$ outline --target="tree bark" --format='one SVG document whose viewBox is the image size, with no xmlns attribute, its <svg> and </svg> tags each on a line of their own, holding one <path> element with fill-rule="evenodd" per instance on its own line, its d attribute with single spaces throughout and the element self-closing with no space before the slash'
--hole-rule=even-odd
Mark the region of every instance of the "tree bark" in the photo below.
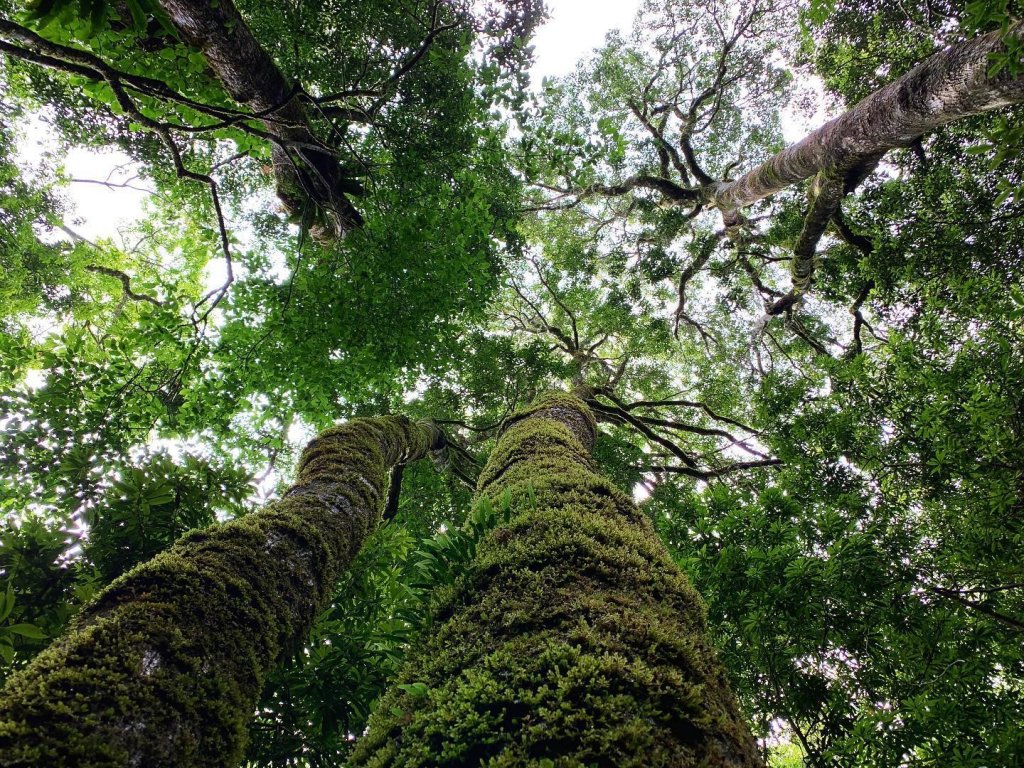
<svg viewBox="0 0 1024 768">
<path fill-rule="evenodd" d="M 870 95 L 844 114 L 831 121 L 736 180 L 716 183 L 709 189 L 711 201 L 727 215 L 817 174 L 837 179 L 864 162 L 870 163 L 892 149 L 908 146 L 921 136 L 955 120 L 1024 101 L 1024 77 L 1013 77 L 1004 72 L 989 78 L 990 54 L 1005 50 L 1003 31 L 996 31 L 938 52 L 895 81 Z M 1019 23 L 1011 27 L 1010 34 L 1016 37 L 1021 32 Z"/>
<path fill-rule="evenodd" d="M 254 711 L 268 670 L 286 644 L 304 638 L 335 584 L 379 519 L 390 468 L 442 447 L 440 431 L 399 417 L 357 420 L 325 432 L 307 446 L 300 461 L 297 482 L 278 500 L 253 515 L 184 536 L 167 551 L 118 579 L 83 610 L 71 630 L 10 680 L 0 696 L 0 766 L 26 768 L 44 766 L 177 768 L 236 765 L 242 756 L 248 722 Z"/>
<path fill-rule="evenodd" d="M 229 95 L 261 117 L 267 132 L 281 142 L 273 147 L 273 163 L 278 195 L 290 213 L 300 213 L 307 199 L 325 212 L 331 220 L 336 237 L 362 222 L 362 218 L 345 195 L 356 188 L 338 161 L 316 137 L 309 124 L 309 116 L 294 87 L 286 79 L 270 56 L 255 38 L 231 0 L 158 0 L 184 41 L 201 52 Z"/>
<path fill-rule="evenodd" d="M 434 626 L 380 704 L 354 754 L 352 766 L 583 766 L 761 766 L 756 747 L 708 641 L 702 603 L 643 515 L 625 494 L 596 472 L 589 452 L 597 433 L 591 413 L 579 398 L 551 393 L 507 422 L 478 485 L 478 501 L 509 512 L 509 522 L 492 531 L 480 544 L 467 576 L 439 599 Z"/>
</svg>

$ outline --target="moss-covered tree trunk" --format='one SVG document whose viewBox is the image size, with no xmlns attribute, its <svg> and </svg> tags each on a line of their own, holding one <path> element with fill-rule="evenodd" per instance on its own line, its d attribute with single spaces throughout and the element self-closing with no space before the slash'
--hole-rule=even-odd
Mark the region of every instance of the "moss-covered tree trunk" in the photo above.
<svg viewBox="0 0 1024 768">
<path fill-rule="evenodd" d="M 605 766 L 647 768 L 662 766 L 760 766 L 755 744 L 709 644 L 701 601 L 632 500 L 595 471 L 589 452 L 596 433 L 591 414 L 581 401 L 568 395 L 547 395 L 508 423 L 480 480 L 479 494 L 496 507 L 510 505 L 511 521 L 487 535 L 463 583 L 441 598 L 436 623 L 374 715 L 353 759 L 356 766 Z"/>
<path fill-rule="evenodd" d="M 142 768 L 237 765 L 243 751 L 247 721 L 254 712 L 266 673 L 286 643 L 303 638 L 331 591 L 337 575 L 346 567 L 378 520 L 390 467 L 439 448 L 440 434 L 431 427 L 395 417 L 354 421 L 319 435 L 303 452 L 296 482 L 280 500 L 251 515 L 183 537 L 173 547 L 118 579 L 81 613 L 72 629 L 12 679 L 0 695 L 0 767 L 138 766 Z"/>
</svg>

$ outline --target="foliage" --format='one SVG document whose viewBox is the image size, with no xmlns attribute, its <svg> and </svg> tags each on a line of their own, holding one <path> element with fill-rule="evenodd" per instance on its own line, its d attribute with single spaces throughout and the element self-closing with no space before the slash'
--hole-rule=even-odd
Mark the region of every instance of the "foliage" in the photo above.
<svg viewBox="0 0 1024 768">
<path fill-rule="evenodd" d="M 715 211 L 679 191 L 737 177 L 783 147 L 782 126 L 802 109 L 808 80 L 820 76 L 833 112 L 858 101 L 942 46 L 992 30 L 1008 31 L 1022 13 L 1015 2 L 816 0 L 801 10 L 788 3 L 649 0 L 633 29 L 615 33 L 571 74 L 527 89 L 528 36 L 543 14 L 535 3 L 238 2 L 241 17 L 303 100 L 311 135 L 345 171 L 362 223 L 337 240 L 325 236 L 322 208 L 281 209 L 267 126 L 232 98 L 203 55 L 182 42 L 156 2 L 0 3 L 5 21 L 97 59 L 128 78 L 151 77 L 173 93 L 131 88 L 135 115 L 106 80 L 4 49 L 0 77 L 0 675 L 26 665 L 109 581 L 211 521 L 245 517 L 283 489 L 301 443 L 316 430 L 355 416 L 401 413 L 436 421 L 449 439 L 448 465 L 405 467 L 395 515 L 372 535 L 302 644 L 286 648 L 264 691 L 245 755 L 249 765 L 339 765 L 370 718 L 393 719 L 391 708 L 438 698 L 412 677 L 386 695 L 412 648 L 430 640 L 435 614 L 472 577 L 467 566 L 494 526 L 508 522 L 508 503 L 471 502 L 470 485 L 493 450 L 500 424 L 546 389 L 576 387 L 601 424 L 594 457 L 601 472 L 632 495 L 706 602 L 712 637 L 770 766 L 1015 766 L 1024 752 L 1022 505 L 1024 490 L 1024 206 L 1020 106 L 959 121 L 892 154 L 847 197 L 817 248 L 812 289 L 784 312 L 768 312 L 790 289 L 789 267 L 808 207 L 801 190 L 787 190 L 746 210 L 742 236 Z M 119 148 L 149 195 L 141 221 L 89 241 L 68 214 L 61 158 L 73 147 Z M 1020 75 L 1016 37 L 992 66 L 1006 77 Z M 43 154 L 24 159 L 30 131 L 50 134 Z M 150 122 L 172 125 L 170 142 Z"/>
</svg>

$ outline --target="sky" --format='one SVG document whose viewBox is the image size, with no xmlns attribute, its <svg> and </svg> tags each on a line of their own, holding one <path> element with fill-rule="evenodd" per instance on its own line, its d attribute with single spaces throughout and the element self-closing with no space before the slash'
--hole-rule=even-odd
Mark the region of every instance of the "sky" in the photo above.
<svg viewBox="0 0 1024 768">
<path fill-rule="evenodd" d="M 563 75 L 571 72 L 577 61 L 602 44 L 607 31 L 618 28 L 625 31 L 631 29 L 633 18 L 640 6 L 640 0 L 547 0 L 549 18 L 535 35 L 533 43 L 535 55 L 535 62 L 532 72 L 535 85 L 539 85 L 542 77 Z"/>
</svg>

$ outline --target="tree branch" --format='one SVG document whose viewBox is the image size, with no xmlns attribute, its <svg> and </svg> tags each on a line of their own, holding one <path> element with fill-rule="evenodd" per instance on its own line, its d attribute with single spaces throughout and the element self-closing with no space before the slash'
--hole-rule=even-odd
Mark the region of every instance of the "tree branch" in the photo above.
<svg viewBox="0 0 1024 768">
<path fill-rule="evenodd" d="M 646 438 L 663 447 L 667 450 L 687 467 L 696 467 L 696 461 L 672 441 L 658 434 L 641 420 L 621 408 L 612 407 L 600 402 L 595 398 L 591 398 L 586 401 L 588 406 L 600 415 L 604 415 L 632 426 Z M 608 397 L 607 393 L 601 393 Z"/>
<path fill-rule="evenodd" d="M 1024 101 L 1024 78 L 1001 74 L 989 78 L 990 54 L 1005 50 L 1004 40 L 1020 35 L 1020 22 L 1016 22 L 1005 32 L 998 30 L 938 52 L 895 81 L 873 93 L 842 115 L 826 124 L 735 181 L 720 182 L 710 189 L 710 201 L 727 215 L 796 183 L 821 173 L 831 177 L 845 176 L 847 170 L 896 148 L 910 145 L 920 136 L 955 120 Z"/>
<path fill-rule="evenodd" d="M 86 265 L 84 268 L 88 271 L 104 275 L 118 279 L 121 283 L 125 296 L 134 301 L 145 301 L 159 307 L 165 306 L 162 302 L 149 295 L 135 292 L 131 286 L 131 278 L 123 271 L 116 269 L 98 265 Z"/>
<path fill-rule="evenodd" d="M 662 472 L 672 474 L 680 474 L 705 481 L 741 471 L 757 468 L 783 465 L 782 461 L 774 458 L 737 462 L 717 468 L 708 470 L 700 470 L 688 467 L 683 467 L 668 465 L 660 465 L 644 467 L 642 471 L 649 472 Z"/>
<path fill-rule="evenodd" d="M 936 586 L 923 585 L 926 590 L 934 594 L 957 603 L 961 605 L 991 618 L 1017 631 L 1024 631 L 1024 622 L 995 610 L 984 603 L 965 597 L 960 591 L 948 589 Z"/>
<path fill-rule="evenodd" d="M 580 193 L 580 197 L 598 194 L 611 197 L 624 195 L 638 188 L 645 188 L 657 191 L 672 201 L 681 201 L 694 202 L 699 200 L 699 194 L 694 190 L 684 187 L 669 179 L 648 174 L 637 174 L 617 184 L 608 185 L 602 184 L 595 184 Z"/>
</svg>

